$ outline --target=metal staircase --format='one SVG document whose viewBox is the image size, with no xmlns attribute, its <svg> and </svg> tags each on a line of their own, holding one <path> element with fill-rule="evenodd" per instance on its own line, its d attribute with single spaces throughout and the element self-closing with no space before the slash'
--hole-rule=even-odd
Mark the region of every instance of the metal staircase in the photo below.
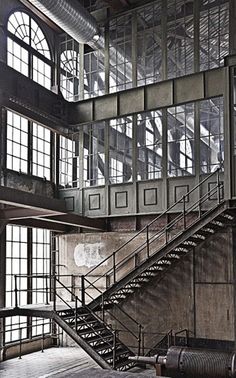
<svg viewBox="0 0 236 378">
<path fill-rule="evenodd" d="M 233 201 L 225 201 L 223 197 L 223 184 L 220 180 L 220 173 L 218 169 L 202 181 L 182 197 L 163 213 L 157 217 L 134 236 L 81 278 L 80 297 L 75 294 L 75 290 L 71 290 L 60 280 L 61 276 L 46 277 L 50 280 L 51 294 L 53 301 L 53 310 L 51 316 L 58 325 L 94 359 L 101 367 L 109 369 L 124 370 L 130 369 L 135 364 L 127 359 L 130 355 L 140 354 L 141 344 L 142 326 L 119 305 L 137 290 L 152 280 L 161 279 L 165 272 L 179 262 L 189 251 L 198 246 L 210 236 L 233 222 L 234 218 L 232 210 L 235 206 Z M 137 348 L 134 353 L 132 348 L 125 345 L 120 339 L 117 331 L 118 325 L 136 340 Z M 59 293 L 58 284 L 65 290 L 73 302 L 69 302 Z M 164 217 L 171 218 L 163 228 L 158 229 L 160 220 Z M 57 298 L 65 305 L 62 310 L 57 304 Z M 211 182 L 210 190 L 204 190 L 208 187 Z M 119 320 L 118 313 L 123 313 Z M 137 327 L 137 332 L 132 331 Z"/>
<path fill-rule="evenodd" d="M 77 309 L 76 314 L 74 308 L 60 310 L 53 314 L 53 318 L 56 323 L 78 344 L 102 367 L 107 369 L 124 370 L 131 368 L 134 364 L 127 359 L 130 356 L 135 354 L 121 342 L 117 336 L 117 332 L 114 330 L 94 313 L 85 307 Z"/>
<path fill-rule="evenodd" d="M 189 251 L 198 246 L 210 236 L 230 224 L 234 218 L 230 211 L 232 204 L 230 201 L 225 201 L 223 197 L 223 182 L 220 181 L 220 169 L 208 176 L 196 186 L 188 192 L 163 213 L 157 217 L 127 242 L 120 247 L 84 276 L 81 277 L 82 304 L 87 303 L 90 309 L 95 311 L 103 308 L 105 304 L 114 305 L 118 305 L 138 289 L 153 279 L 160 279 L 166 271 L 172 267 L 182 259 Z M 158 227 L 158 223 L 164 216 L 173 218 L 162 229 L 155 231 Z M 211 188 L 204 193 L 204 190 L 209 182 L 211 182 Z M 105 264 L 108 267 L 102 275 L 100 273 L 104 268 Z M 129 248 L 132 243 L 137 245 L 135 249 Z M 102 291 L 101 287 L 103 282 L 106 282 L 106 286 Z M 95 280 L 89 277 L 100 276 Z M 189 200 L 198 197 L 197 201 Z M 131 250 L 128 255 L 124 252 Z"/>
</svg>

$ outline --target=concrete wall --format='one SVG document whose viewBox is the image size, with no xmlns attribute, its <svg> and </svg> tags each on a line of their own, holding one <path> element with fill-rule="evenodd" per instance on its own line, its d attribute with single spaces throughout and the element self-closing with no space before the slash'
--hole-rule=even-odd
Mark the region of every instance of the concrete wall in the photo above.
<svg viewBox="0 0 236 378">
<path fill-rule="evenodd" d="M 232 229 L 228 228 L 210 237 L 197 248 L 184 257 L 180 262 L 166 272 L 163 277 L 156 277 L 151 281 L 131 295 L 123 303 L 123 309 L 144 326 L 145 347 L 150 348 L 170 330 L 178 331 L 186 328 L 199 338 L 234 341 L 234 300 L 232 279 L 233 267 Z M 65 235 L 60 237 L 60 263 L 64 265 L 60 271 L 67 274 L 84 274 L 134 234 L 113 232 L 111 233 L 81 234 Z M 133 330 L 137 335 L 137 326 L 117 309 L 114 314 Z M 121 332 L 120 337 L 130 345 L 138 345 L 134 337 L 127 337 L 127 332 Z M 109 319 L 118 330 L 123 328 Z"/>
</svg>

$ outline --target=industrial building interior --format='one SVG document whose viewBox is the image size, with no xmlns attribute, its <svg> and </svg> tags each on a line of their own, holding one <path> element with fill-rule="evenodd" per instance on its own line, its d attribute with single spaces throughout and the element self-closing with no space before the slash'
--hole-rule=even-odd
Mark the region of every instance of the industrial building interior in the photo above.
<svg viewBox="0 0 236 378">
<path fill-rule="evenodd" d="M 0 0 L 0 7 L 0 246 L 0 376 L 7 377 L 119 377 L 152 376 L 198 378 L 236 377 L 236 227 L 236 0 Z M 59 353 L 52 358 L 57 366 L 64 363 L 64 374 L 43 375 L 36 368 L 25 375 L 20 370 L 26 360 L 33 365 L 33 356 L 42 351 L 36 358 L 42 366 L 47 359 L 46 353 Z M 65 363 L 66 354 L 78 368 L 74 374 Z M 80 368 L 74 349 L 83 355 Z M 16 370 L 9 370 L 13 362 Z"/>
</svg>

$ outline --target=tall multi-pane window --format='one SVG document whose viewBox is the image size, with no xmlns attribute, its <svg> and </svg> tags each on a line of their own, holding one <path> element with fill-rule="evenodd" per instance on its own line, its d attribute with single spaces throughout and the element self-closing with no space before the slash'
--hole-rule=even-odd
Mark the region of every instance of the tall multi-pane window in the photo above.
<svg viewBox="0 0 236 378">
<path fill-rule="evenodd" d="M 28 273 L 28 255 L 27 232 L 27 228 L 9 225 L 6 228 L 6 298 L 5 307 L 14 307 L 16 303 L 15 300 L 15 275 L 20 275 L 17 278 L 17 286 L 22 289 L 18 294 L 18 305 L 27 305 L 27 277 L 22 275 L 27 275 Z M 5 325 L 5 342 L 7 343 L 19 340 L 21 338 L 23 339 L 27 337 L 27 317 L 15 316 L 6 318 Z"/>
<path fill-rule="evenodd" d="M 229 0 L 222 0 L 218 1 L 214 0 L 205 0 L 200 2 L 201 3 L 200 16 L 200 70 L 205 70 L 209 69 L 223 65 L 224 61 L 224 57 L 229 54 Z"/>
<path fill-rule="evenodd" d="M 106 123 L 102 122 L 95 125 L 89 125 L 84 127 L 84 142 L 83 140 L 84 148 L 84 185 L 87 186 L 105 185 L 105 124 Z"/>
<path fill-rule="evenodd" d="M 133 176 L 132 165 L 132 117 L 124 117 L 126 118 L 115 119 L 110 121 L 109 134 L 109 183 L 119 183 L 128 182 L 132 181 Z"/>
<path fill-rule="evenodd" d="M 17 296 L 18 302 L 18 306 L 23 306 L 29 303 L 46 303 L 46 282 L 41 275 L 50 275 L 50 231 L 42 229 L 32 229 L 20 226 L 8 225 L 6 228 L 6 296 L 5 307 L 13 307 L 16 305 L 15 298 L 15 275 L 17 275 L 16 279 L 18 290 Z M 24 316 L 15 316 L 5 318 L 5 342 L 10 343 L 18 340 L 45 334 L 50 332 L 50 320 L 46 319 L 36 318 L 31 319 Z M 31 270 L 31 276 L 27 276 Z M 49 278 L 48 280 L 48 288 L 49 286 Z M 37 279 L 36 275 L 40 276 Z"/>
<path fill-rule="evenodd" d="M 224 115 L 223 108 L 223 97 L 219 98 L 215 98 L 207 100 L 200 102 L 200 167 L 202 173 L 209 173 L 214 171 L 218 168 L 223 168 L 224 156 L 224 140 L 223 119 Z"/>
<path fill-rule="evenodd" d="M 195 163 L 194 154 L 194 103 L 188 104 L 176 107 L 168 108 L 168 144 L 167 148 L 168 154 L 168 176 L 183 176 L 190 175 L 194 174 Z"/>
<path fill-rule="evenodd" d="M 137 179 L 140 180 L 154 179 L 162 177 L 162 115 L 161 111 L 154 111 L 138 115 L 137 134 Z"/>
<path fill-rule="evenodd" d="M 28 77 L 32 78 L 34 81 L 48 89 L 51 89 L 52 66 L 50 49 L 45 35 L 35 20 L 27 14 L 21 11 L 17 11 L 9 16 L 7 27 L 8 32 L 7 43 L 7 64 L 11 67 Z"/>
<path fill-rule="evenodd" d="M 104 56 L 104 51 L 100 50 L 95 50 L 97 51 L 93 51 L 87 52 L 84 56 L 84 99 L 102 95 L 105 93 L 105 79 Z"/>
<path fill-rule="evenodd" d="M 30 174 L 50 180 L 51 172 L 51 131 L 43 126 L 31 121 L 20 115 L 19 115 L 9 110 L 7 112 L 7 151 L 6 168 L 20 172 Z"/>
<path fill-rule="evenodd" d="M 110 22 L 110 28 L 109 32 L 110 38 L 109 54 L 110 64 L 110 73 L 109 84 L 111 93 L 122 90 L 127 89 L 132 87 L 132 65 L 131 61 L 132 53 L 132 18 L 130 14 L 124 16 L 116 18 Z"/>
<path fill-rule="evenodd" d="M 15 306 L 15 299 L 14 290 L 15 288 L 14 275 L 20 274 L 21 275 L 28 275 L 27 264 L 28 253 L 27 234 L 27 228 L 23 227 L 8 225 L 6 229 L 7 230 L 6 235 L 6 307 Z M 17 279 L 21 291 L 18 296 L 18 304 L 23 305 L 27 304 L 27 277 L 21 277 Z"/>
<path fill-rule="evenodd" d="M 27 119 L 17 114 L 7 110 L 7 155 L 6 164 L 7 168 L 25 173 L 28 173 L 28 138 L 29 124 Z"/>
<path fill-rule="evenodd" d="M 79 186 L 79 142 L 76 133 L 73 140 L 60 135 L 59 144 L 60 147 L 59 152 L 59 184 L 65 187 L 75 187 Z"/>
<path fill-rule="evenodd" d="M 75 40 L 70 38 L 67 35 L 63 41 L 62 41 L 60 46 L 61 50 L 60 61 L 60 89 L 63 95 L 66 100 L 71 102 L 79 100 L 80 92 L 80 77 L 79 79 L 80 65 L 79 44 Z"/>
<path fill-rule="evenodd" d="M 193 72 L 194 54 L 194 35 L 193 2 L 189 2 L 188 0 L 169 0 L 167 7 L 167 64 L 168 78 L 171 78 L 188 74 Z"/>
<path fill-rule="evenodd" d="M 137 40 L 137 85 L 144 85 L 156 82 L 161 80 L 162 53 L 161 42 L 162 44 L 161 35 L 161 25 L 162 5 L 161 1 L 157 1 L 159 2 L 154 2 L 138 10 L 137 15 L 138 27 Z"/>
<path fill-rule="evenodd" d="M 51 131 L 48 129 L 33 122 L 32 127 L 32 174 L 41 177 L 45 178 L 50 181 L 50 171 L 51 163 L 50 159 L 51 153 Z"/>
</svg>

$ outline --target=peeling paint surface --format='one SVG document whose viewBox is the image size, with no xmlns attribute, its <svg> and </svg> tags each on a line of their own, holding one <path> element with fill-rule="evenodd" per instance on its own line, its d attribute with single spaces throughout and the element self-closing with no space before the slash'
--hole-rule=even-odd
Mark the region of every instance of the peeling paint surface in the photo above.
<svg viewBox="0 0 236 378">
<path fill-rule="evenodd" d="M 102 255 L 101 251 L 105 249 L 104 243 L 87 243 L 85 244 L 79 244 L 75 247 L 74 252 L 74 257 L 75 263 L 78 267 L 85 266 L 89 268 L 93 267 L 97 265 L 105 259 Z M 107 265 L 107 261 L 100 265 L 103 266 Z"/>
</svg>

